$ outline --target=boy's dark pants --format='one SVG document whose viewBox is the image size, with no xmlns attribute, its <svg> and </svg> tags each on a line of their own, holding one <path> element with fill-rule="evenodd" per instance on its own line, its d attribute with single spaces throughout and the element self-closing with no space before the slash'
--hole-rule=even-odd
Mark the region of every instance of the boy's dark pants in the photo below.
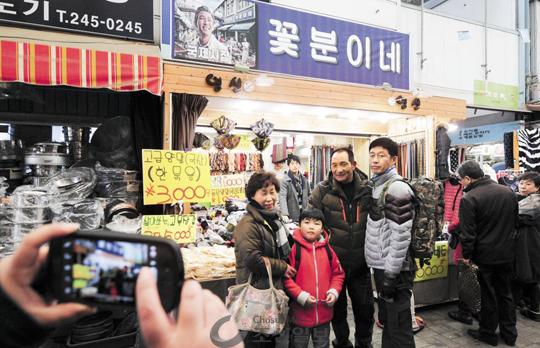
<svg viewBox="0 0 540 348">
<path fill-rule="evenodd" d="M 306 328 L 294 325 L 292 325 L 290 333 L 290 348 L 307 348 L 309 344 L 310 336 L 313 343 L 314 348 L 329 348 L 330 322 L 319 326 L 310 328 Z"/>
</svg>

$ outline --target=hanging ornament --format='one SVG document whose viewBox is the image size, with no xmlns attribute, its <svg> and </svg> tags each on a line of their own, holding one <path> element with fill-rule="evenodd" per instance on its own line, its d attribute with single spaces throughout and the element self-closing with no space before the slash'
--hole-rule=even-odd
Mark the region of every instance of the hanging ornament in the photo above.
<svg viewBox="0 0 540 348">
<path fill-rule="evenodd" d="M 265 120 L 263 118 L 252 125 L 250 126 L 252 131 L 254 132 L 256 136 L 262 138 L 269 137 L 273 131 L 274 129 L 274 124 Z"/>
<path fill-rule="evenodd" d="M 236 126 L 236 122 L 222 115 L 218 118 L 213 121 L 212 121 L 210 125 L 221 135 L 230 133 Z"/>
<path fill-rule="evenodd" d="M 209 138 L 205 135 L 201 133 L 197 132 L 195 135 L 193 145 L 194 148 L 204 148 L 202 149 L 208 150 L 211 146 L 211 142 Z"/>
<path fill-rule="evenodd" d="M 257 137 L 252 139 L 252 142 L 257 150 L 262 152 L 263 151 L 267 148 L 270 143 L 270 138 L 268 137 Z"/>
<path fill-rule="evenodd" d="M 218 136 L 218 140 L 222 145 L 223 147 L 228 149 L 231 150 L 235 148 L 239 145 L 241 139 L 240 136 L 236 135 L 228 134 L 224 134 L 226 135 L 222 135 Z"/>
</svg>

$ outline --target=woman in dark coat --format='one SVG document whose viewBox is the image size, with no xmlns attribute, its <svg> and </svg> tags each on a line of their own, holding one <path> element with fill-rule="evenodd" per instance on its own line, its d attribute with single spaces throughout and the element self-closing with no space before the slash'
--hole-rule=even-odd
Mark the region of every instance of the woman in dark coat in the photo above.
<svg viewBox="0 0 540 348">
<path fill-rule="evenodd" d="M 278 199 L 279 183 L 274 174 L 266 172 L 260 172 L 252 175 L 246 187 L 246 195 L 250 201 L 247 207 L 247 214 L 240 220 L 234 232 L 236 264 L 236 283 L 241 284 L 247 282 L 250 272 L 252 276 L 252 286 L 261 289 L 268 289 L 269 283 L 264 258 L 268 259 L 271 267 L 274 286 L 279 289 L 283 289 L 283 277 L 294 277 L 297 271 L 286 262 L 290 251 L 289 234 L 282 220 L 276 205 Z M 244 339 L 245 347 L 275 347 L 277 336 L 269 336 L 248 331 Z"/>
</svg>

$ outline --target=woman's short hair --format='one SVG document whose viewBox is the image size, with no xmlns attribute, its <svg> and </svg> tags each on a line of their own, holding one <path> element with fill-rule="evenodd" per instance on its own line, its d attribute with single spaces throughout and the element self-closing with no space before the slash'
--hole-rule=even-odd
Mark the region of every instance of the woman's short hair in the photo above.
<svg viewBox="0 0 540 348">
<path fill-rule="evenodd" d="M 261 171 L 253 174 L 250 178 L 246 186 L 246 197 L 251 200 L 255 195 L 258 190 L 273 185 L 278 193 L 280 189 L 280 185 L 278 180 L 274 174 L 270 172 Z"/>
<path fill-rule="evenodd" d="M 535 187 L 540 187 L 540 173 L 536 172 L 529 171 L 522 174 L 518 177 L 518 181 L 527 180 L 531 181 L 533 182 Z"/>
</svg>

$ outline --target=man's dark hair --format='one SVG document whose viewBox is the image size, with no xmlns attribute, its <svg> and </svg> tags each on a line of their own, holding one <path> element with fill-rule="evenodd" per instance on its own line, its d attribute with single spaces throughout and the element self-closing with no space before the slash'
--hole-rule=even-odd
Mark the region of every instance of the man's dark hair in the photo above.
<svg viewBox="0 0 540 348">
<path fill-rule="evenodd" d="M 346 152 L 348 155 L 349 162 L 355 162 L 354 156 L 354 152 L 353 152 L 351 147 L 350 146 L 348 147 L 342 147 L 334 149 L 331 154 L 331 158 L 336 153 L 342 152 Z"/>
<path fill-rule="evenodd" d="M 470 160 L 463 163 L 458 169 L 458 173 L 461 178 L 463 178 L 466 176 L 470 177 L 472 179 L 478 179 L 483 178 L 485 174 L 484 173 L 479 164 L 475 161 Z"/>
<path fill-rule="evenodd" d="M 540 173 L 536 172 L 529 171 L 524 173 L 518 177 L 518 181 L 527 180 L 529 180 L 533 182 L 535 187 L 539 187 L 540 189 Z"/>
<path fill-rule="evenodd" d="M 399 148 L 398 144 L 393 140 L 387 137 L 380 137 L 382 138 L 378 138 L 371 142 L 369 146 L 369 150 L 370 150 L 375 147 L 381 147 L 387 150 L 390 156 L 393 157 L 398 156 L 398 152 Z"/>
<path fill-rule="evenodd" d="M 280 185 L 278 180 L 273 173 L 269 172 L 261 171 L 262 172 L 257 172 L 252 175 L 249 180 L 246 186 L 246 197 L 251 200 L 259 189 L 265 188 L 273 184 L 278 193 L 280 189 Z"/>
<path fill-rule="evenodd" d="M 294 155 L 289 155 L 287 159 L 287 165 L 290 165 L 291 161 L 294 161 L 300 164 L 301 164 L 300 158 L 298 156 Z"/>
<path fill-rule="evenodd" d="M 304 210 L 303 210 L 300 215 L 299 222 L 300 222 L 305 219 L 312 219 L 321 221 L 324 225 L 325 224 L 325 220 L 324 215 L 321 210 L 314 208 L 308 208 Z"/>
<path fill-rule="evenodd" d="M 201 6 L 196 9 L 194 20 L 195 20 L 195 24 L 197 24 L 199 14 L 202 12 L 207 12 L 211 14 L 213 19 L 213 15 L 207 6 Z"/>
</svg>

